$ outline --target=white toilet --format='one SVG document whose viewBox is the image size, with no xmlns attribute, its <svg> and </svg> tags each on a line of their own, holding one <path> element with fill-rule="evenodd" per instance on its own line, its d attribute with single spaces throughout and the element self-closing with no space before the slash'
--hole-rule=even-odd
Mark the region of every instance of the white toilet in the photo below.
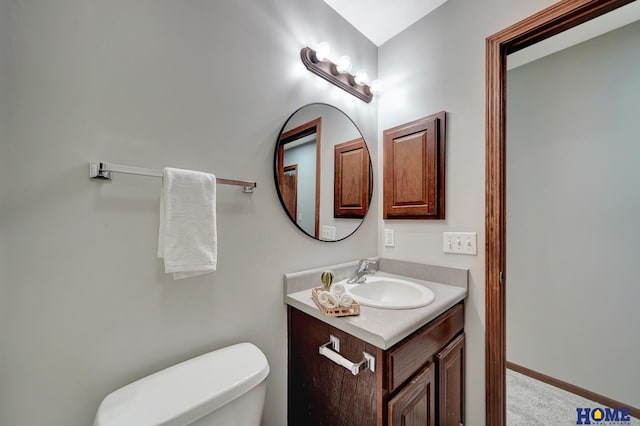
<svg viewBox="0 0 640 426">
<path fill-rule="evenodd" d="M 102 402 L 95 417 L 94 426 L 213 426 L 260 426 L 266 391 L 266 378 L 269 373 L 269 367 L 266 357 L 257 347 L 250 343 L 241 343 L 208 353 L 173 366 L 143 378 L 111 393 Z"/>
</svg>

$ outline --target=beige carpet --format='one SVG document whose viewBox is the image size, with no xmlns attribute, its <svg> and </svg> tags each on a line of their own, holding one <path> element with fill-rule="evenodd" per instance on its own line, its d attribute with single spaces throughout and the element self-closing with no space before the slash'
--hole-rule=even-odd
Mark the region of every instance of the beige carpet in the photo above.
<svg viewBox="0 0 640 426">
<path fill-rule="evenodd" d="M 507 368 L 507 426 L 535 426 L 539 425 L 552 426 L 575 426 L 577 421 L 577 407 L 591 408 L 602 407 L 602 405 L 513 371 Z M 597 422 L 591 421 L 591 425 L 609 426 L 614 425 L 624 426 L 628 425 L 635 426 L 640 426 L 640 420 L 632 418 L 631 422 L 607 422 L 603 421 Z"/>
</svg>

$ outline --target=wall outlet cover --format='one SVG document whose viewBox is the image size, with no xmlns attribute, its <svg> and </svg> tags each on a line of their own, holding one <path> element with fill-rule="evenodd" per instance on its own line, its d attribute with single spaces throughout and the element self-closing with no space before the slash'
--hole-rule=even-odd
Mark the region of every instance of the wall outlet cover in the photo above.
<svg viewBox="0 0 640 426">
<path fill-rule="evenodd" d="M 389 228 L 385 228 L 384 230 L 385 242 L 385 247 L 395 247 L 394 236 L 394 230 Z"/>
<path fill-rule="evenodd" d="M 336 227 L 334 226 L 323 225 L 322 228 L 321 234 L 321 238 L 325 240 L 336 240 Z"/>
</svg>

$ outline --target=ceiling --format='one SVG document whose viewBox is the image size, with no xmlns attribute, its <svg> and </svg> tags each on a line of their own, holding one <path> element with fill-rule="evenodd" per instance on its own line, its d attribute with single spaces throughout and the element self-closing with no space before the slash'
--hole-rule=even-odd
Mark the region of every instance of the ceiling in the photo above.
<svg viewBox="0 0 640 426">
<path fill-rule="evenodd" d="M 446 2 L 446 0 L 323 0 L 378 47 L 419 20 Z M 569 47 L 636 21 L 640 19 L 640 1 L 635 1 L 625 6 L 551 38 L 508 56 L 508 68 L 511 69 Z"/>
<path fill-rule="evenodd" d="M 448 0 L 323 0 L 335 10 L 377 46 L 381 45 L 416 22 Z"/>
<path fill-rule="evenodd" d="M 565 31 L 557 35 L 537 43 L 527 48 L 512 54 L 507 57 L 507 68 L 512 69 L 559 51 L 640 20 L 640 1 L 636 1 L 591 20 L 571 29 Z"/>
</svg>

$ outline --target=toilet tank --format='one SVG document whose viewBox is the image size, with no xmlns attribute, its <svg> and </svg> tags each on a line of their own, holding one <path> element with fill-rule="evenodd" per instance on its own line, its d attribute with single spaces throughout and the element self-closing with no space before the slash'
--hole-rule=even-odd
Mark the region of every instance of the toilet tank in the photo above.
<svg viewBox="0 0 640 426">
<path fill-rule="evenodd" d="M 210 414 L 260 385 L 266 378 L 269 372 L 269 367 L 266 357 L 256 346 L 250 343 L 241 343 L 208 353 L 173 366 L 143 378 L 111 393 L 102 402 L 95 417 L 94 426 L 149 426 L 153 425 L 174 426 L 183 426 L 188 425 Z"/>
</svg>

